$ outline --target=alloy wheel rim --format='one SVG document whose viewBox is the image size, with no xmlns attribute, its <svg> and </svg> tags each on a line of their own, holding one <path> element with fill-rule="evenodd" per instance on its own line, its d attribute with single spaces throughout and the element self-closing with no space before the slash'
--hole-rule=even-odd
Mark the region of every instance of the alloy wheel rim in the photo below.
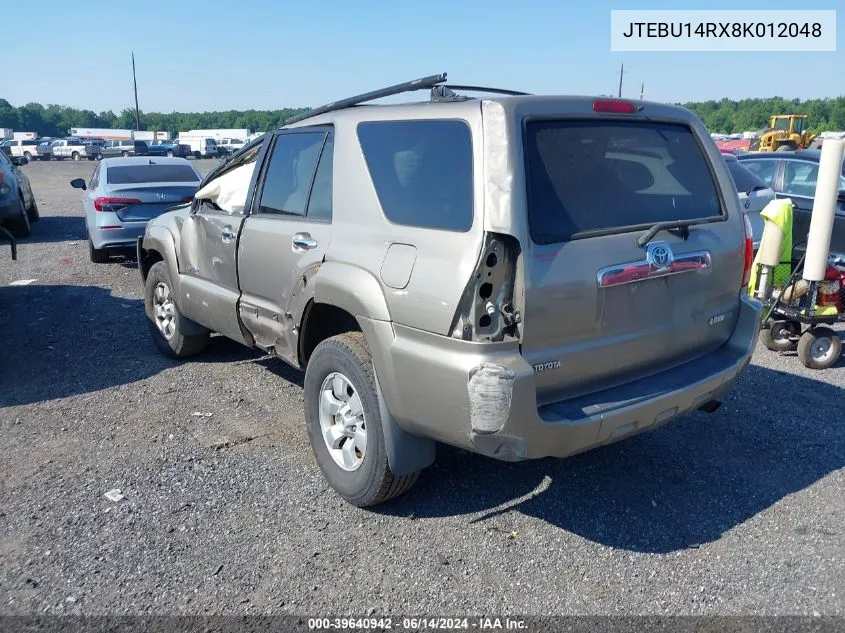
<svg viewBox="0 0 845 633">
<path fill-rule="evenodd" d="M 175 318 L 176 314 L 175 307 L 171 292 L 167 284 L 163 282 L 159 282 L 154 286 L 153 297 L 153 307 L 156 326 L 160 332 L 168 341 L 172 339 L 175 334 Z"/>
<path fill-rule="evenodd" d="M 328 451 L 333 460 L 341 469 L 351 472 L 359 469 L 366 455 L 367 441 L 367 432 L 366 421 L 360 396 L 351 381 L 342 373 L 332 372 L 325 378 L 320 389 L 319 406 L 319 416 L 321 435 Z"/>
</svg>

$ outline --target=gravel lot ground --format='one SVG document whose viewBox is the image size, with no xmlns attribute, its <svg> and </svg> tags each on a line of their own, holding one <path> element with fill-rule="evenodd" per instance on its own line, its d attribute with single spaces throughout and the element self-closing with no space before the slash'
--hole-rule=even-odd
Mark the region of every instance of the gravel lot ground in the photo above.
<svg viewBox="0 0 845 633">
<path fill-rule="evenodd" d="M 164 359 L 149 340 L 134 260 L 95 265 L 88 258 L 79 192 L 68 187 L 70 178 L 91 175 L 92 163 L 52 162 L 26 165 L 43 217 L 13 263 L 4 244 L 0 259 L 0 612 L 7 614 L 428 614 L 845 614 L 845 361 L 823 373 L 805 370 L 794 356 L 779 356 L 761 347 L 731 398 L 715 415 L 694 414 L 654 432 L 568 460 L 507 464 L 445 448 L 411 493 L 373 512 L 351 508 L 326 488 L 310 453 L 302 416 L 301 375 L 278 362 L 217 338 L 210 353 L 186 364 Z M 115 504 L 102 495 L 119 487 L 127 497 Z M 30 286 L 8 286 L 19 279 L 36 279 Z"/>
</svg>

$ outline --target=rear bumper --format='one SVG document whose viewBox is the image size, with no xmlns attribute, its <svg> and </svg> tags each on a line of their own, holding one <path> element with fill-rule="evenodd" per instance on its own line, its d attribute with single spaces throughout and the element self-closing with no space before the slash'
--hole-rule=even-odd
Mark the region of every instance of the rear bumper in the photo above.
<svg viewBox="0 0 845 633">
<path fill-rule="evenodd" d="M 89 233 L 92 242 L 95 248 L 99 249 L 116 248 L 114 249 L 131 248 L 136 248 L 138 238 L 142 236 L 146 227 L 147 221 L 122 223 L 122 228 L 116 229 L 103 229 L 96 227 L 89 229 Z"/>
<path fill-rule="evenodd" d="M 760 327 L 760 305 L 743 295 L 737 324 L 730 339 L 716 351 L 672 370 L 587 396 L 537 406 L 533 368 L 521 358 L 517 344 L 505 344 L 490 354 L 491 346 L 446 339 L 395 326 L 392 333 L 382 332 L 392 338 L 387 349 L 376 344 L 379 379 L 391 414 L 407 431 L 500 459 L 509 461 L 573 455 L 657 427 L 698 408 L 730 390 L 741 371 L 749 364 Z M 380 338 L 376 322 L 367 322 L 365 331 L 369 338 Z"/>
</svg>

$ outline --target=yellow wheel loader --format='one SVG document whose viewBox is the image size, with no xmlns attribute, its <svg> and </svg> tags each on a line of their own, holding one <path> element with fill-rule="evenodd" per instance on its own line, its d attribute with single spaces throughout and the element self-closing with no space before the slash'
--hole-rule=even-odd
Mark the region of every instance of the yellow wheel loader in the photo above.
<svg viewBox="0 0 845 633">
<path fill-rule="evenodd" d="M 809 148 L 816 137 L 816 135 L 808 131 L 808 115 L 796 114 L 786 114 L 784 115 L 775 115 L 770 118 L 769 128 L 763 131 L 759 138 L 757 147 L 751 149 L 763 152 L 786 151 Z"/>
</svg>

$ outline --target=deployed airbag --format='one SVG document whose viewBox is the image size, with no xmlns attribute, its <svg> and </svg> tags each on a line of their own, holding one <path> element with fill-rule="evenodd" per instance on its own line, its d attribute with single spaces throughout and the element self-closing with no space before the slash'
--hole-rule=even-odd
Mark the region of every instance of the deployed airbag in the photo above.
<svg viewBox="0 0 845 633">
<path fill-rule="evenodd" d="M 216 178 L 200 189 L 195 195 L 196 199 L 210 201 L 223 211 L 232 214 L 238 214 L 243 213 L 250 184 L 255 165 L 254 160 L 253 162 L 240 166 Z"/>
</svg>

